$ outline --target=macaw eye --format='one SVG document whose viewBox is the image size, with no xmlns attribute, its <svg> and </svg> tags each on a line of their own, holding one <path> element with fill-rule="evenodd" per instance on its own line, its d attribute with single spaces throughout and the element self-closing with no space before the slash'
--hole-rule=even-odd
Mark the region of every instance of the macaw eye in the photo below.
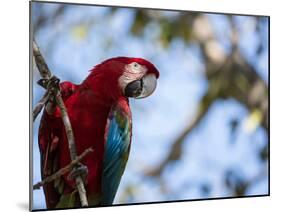
<svg viewBox="0 0 281 212">
<path fill-rule="evenodd" d="M 139 63 L 135 62 L 133 62 L 129 64 L 128 67 L 131 73 L 136 73 L 136 74 L 141 72 L 142 71 L 142 67 Z"/>
<path fill-rule="evenodd" d="M 138 63 L 134 62 L 133 65 L 134 68 L 139 68 L 140 66 Z"/>
</svg>

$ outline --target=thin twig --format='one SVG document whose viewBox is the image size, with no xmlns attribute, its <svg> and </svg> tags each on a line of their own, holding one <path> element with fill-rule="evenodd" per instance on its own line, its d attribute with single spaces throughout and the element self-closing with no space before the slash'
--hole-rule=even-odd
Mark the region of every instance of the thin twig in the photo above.
<svg viewBox="0 0 281 212">
<path fill-rule="evenodd" d="M 47 177 L 42 181 L 37 183 L 34 186 L 33 184 L 33 189 L 38 189 L 42 186 L 55 180 L 68 172 L 75 166 L 85 157 L 90 153 L 94 151 L 93 150 L 92 148 L 88 148 L 80 155 L 74 160 L 73 160 L 66 166 L 62 168 L 52 175 Z"/>
<path fill-rule="evenodd" d="M 51 78 L 52 75 L 42 55 L 35 41 L 33 41 L 33 55 L 35 59 L 36 64 L 42 78 L 47 79 Z"/>
<path fill-rule="evenodd" d="M 72 161 L 77 159 L 77 154 L 76 147 L 75 145 L 73 132 L 67 110 L 62 99 L 61 94 L 59 88 L 53 87 L 52 90 L 56 90 L 56 96 L 55 94 L 56 102 L 60 110 L 62 119 L 64 124 L 67 137 L 68 141 L 71 159 Z M 36 64 L 42 78 L 46 80 L 49 80 L 52 76 L 51 72 L 48 67 L 35 41 L 33 41 L 33 55 L 35 59 Z M 76 176 L 75 180 L 77 188 L 79 192 L 80 200 L 82 208 L 83 207 L 88 205 L 87 197 L 86 192 L 83 181 L 81 176 Z M 75 167 L 72 168 L 75 169 Z"/>
<path fill-rule="evenodd" d="M 61 116 L 63 120 L 68 141 L 71 159 L 71 160 L 75 160 L 77 158 L 77 154 L 76 147 L 75 145 L 73 132 L 67 111 L 62 99 L 60 92 L 56 97 L 56 102 L 61 112 Z M 79 192 L 80 199 L 82 207 L 87 206 L 88 206 L 87 195 L 86 197 L 86 192 L 83 181 L 81 176 L 77 176 L 75 179 L 76 185 Z"/>
<path fill-rule="evenodd" d="M 34 122 L 38 115 L 42 110 L 49 98 L 49 93 L 50 92 L 46 91 L 42 98 L 40 100 L 36 105 L 33 111 L 33 122 Z"/>
</svg>

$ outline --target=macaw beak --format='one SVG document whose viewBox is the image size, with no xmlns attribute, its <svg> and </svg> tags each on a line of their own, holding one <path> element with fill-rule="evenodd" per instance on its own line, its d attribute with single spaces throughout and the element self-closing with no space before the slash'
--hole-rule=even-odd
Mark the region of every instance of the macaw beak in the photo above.
<svg viewBox="0 0 281 212">
<path fill-rule="evenodd" d="M 147 97 L 151 95 L 154 91 L 156 89 L 157 81 L 155 74 L 151 73 L 150 73 L 141 78 L 141 79 L 130 82 L 125 88 L 125 94 L 127 97 L 131 97 L 136 98 L 138 99 Z"/>
</svg>

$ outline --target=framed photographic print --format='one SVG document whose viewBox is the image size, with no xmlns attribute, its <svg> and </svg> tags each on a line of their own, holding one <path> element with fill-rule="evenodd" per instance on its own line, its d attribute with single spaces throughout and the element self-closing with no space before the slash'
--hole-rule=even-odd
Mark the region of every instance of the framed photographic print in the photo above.
<svg viewBox="0 0 281 212">
<path fill-rule="evenodd" d="M 269 170 L 269 37 L 270 16 L 259 15 L 214 13 L 206 11 L 178 11 L 166 9 L 137 8 L 121 6 L 30 1 L 30 70 L 32 115 L 30 113 L 31 130 L 30 153 L 30 206 L 33 211 L 42 210 L 63 209 L 200 200 L 266 196 L 270 195 Z"/>
</svg>

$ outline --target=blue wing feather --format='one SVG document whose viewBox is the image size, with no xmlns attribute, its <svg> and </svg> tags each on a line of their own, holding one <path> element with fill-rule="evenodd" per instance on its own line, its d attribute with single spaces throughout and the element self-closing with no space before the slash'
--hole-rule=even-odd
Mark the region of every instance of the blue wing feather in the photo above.
<svg viewBox="0 0 281 212">
<path fill-rule="evenodd" d="M 107 129 L 108 129 L 106 141 L 105 146 L 105 150 L 103 166 L 102 183 L 102 205 L 110 205 L 112 204 L 118 188 L 121 178 L 123 174 L 128 157 L 129 153 L 130 142 L 131 136 L 131 116 L 126 114 L 118 105 L 112 109 L 109 117 Z"/>
</svg>

